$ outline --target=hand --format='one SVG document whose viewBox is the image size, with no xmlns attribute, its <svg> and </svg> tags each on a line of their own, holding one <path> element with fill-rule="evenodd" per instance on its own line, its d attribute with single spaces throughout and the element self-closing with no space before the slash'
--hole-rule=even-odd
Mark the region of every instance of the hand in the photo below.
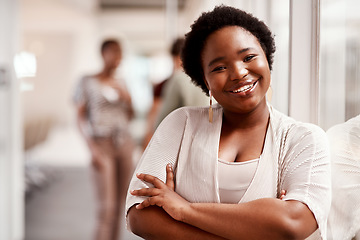
<svg viewBox="0 0 360 240">
<path fill-rule="evenodd" d="M 282 200 L 284 199 L 282 198 L 284 198 L 286 194 L 286 190 L 281 190 L 281 191 L 279 199 Z"/>
<path fill-rule="evenodd" d="M 122 100 L 130 103 L 131 101 L 131 97 L 127 90 L 117 82 L 115 81 L 111 81 L 107 84 L 118 92 L 119 96 Z"/>
<path fill-rule="evenodd" d="M 89 139 L 88 144 L 90 149 L 91 155 L 91 163 L 94 168 L 98 170 L 100 170 L 102 166 L 102 160 L 104 156 L 104 154 L 101 148 L 100 148 L 94 143 L 90 140 Z"/>
<path fill-rule="evenodd" d="M 115 81 L 112 81 L 108 83 L 110 87 L 111 87 L 117 91 L 122 102 L 126 104 L 127 106 L 127 115 L 129 120 L 134 117 L 134 111 L 132 107 L 131 95 L 129 93 L 126 88 L 122 87 L 119 83 Z"/>
<path fill-rule="evenodd" d="M 156 205 L 163 208 L 170 216 L 176 220 L 181 221 L 183 220 L 183 213 L 190 208 L 190 203 L 187 201 L 174 191 L 175 186 L 174 181 L 174 174 L 172 168 L 169 163 L 166 167 L 166 184 L 159 179 L 151 175 L 147 174 L 137 174 L 137 177 L 141 180 L 153 184 L 155 188 L 145 188 L 137 190 L 132 190 L 130 194 L 137 196 L 148 196 L 148 198 L 141 203 L 136 206 L 137 209 L 142 209 L 152 205 Z"/>
</svg>

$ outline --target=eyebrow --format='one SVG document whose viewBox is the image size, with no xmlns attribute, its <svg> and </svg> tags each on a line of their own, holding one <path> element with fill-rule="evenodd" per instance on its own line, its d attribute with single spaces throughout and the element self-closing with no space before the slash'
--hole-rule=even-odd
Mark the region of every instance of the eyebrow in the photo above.
<svg viewBox="0 0 360 240">
<path fill-rule="evenodd" d="M 211 63 L 208 64 L 208 68 L 209 67 L 215 63 L 224 59 L 226 57 L 218 57 L 216 58 L 209 62 Z M 238 55 L 250 50 L 252 48 L 244 48 L 237 52 Z"/>
</svg>

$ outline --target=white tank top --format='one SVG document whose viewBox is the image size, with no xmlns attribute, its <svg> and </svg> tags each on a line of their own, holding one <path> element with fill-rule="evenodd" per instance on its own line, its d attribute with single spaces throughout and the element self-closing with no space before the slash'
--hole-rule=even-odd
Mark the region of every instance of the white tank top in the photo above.
<svg viewBox="0 0 360 240">
<path fill-rule="evenodd" d="M 220 201 L 222 203 L 238 203 L 241 199 L 245 193 L 251 182 L 255 174 L 258 165 L 259 159 L 256 159 L 243 162 L 230 162 L 218 159 L 218 178 Z"/>
</svg>

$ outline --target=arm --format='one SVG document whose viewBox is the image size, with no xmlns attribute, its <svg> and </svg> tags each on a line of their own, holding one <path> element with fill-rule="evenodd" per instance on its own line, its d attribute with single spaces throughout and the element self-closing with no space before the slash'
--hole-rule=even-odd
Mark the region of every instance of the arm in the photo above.
<svg viewBox="0 0 360 240">
<path fill-rule="evenodd" d="M 92 156 L 92 163 L 94 167 L 98 168 L 100 163 L 100 159 L 102 158 L 102 154 L 100 149 L 97 146 L 93 139 L 86 131 L 86 129 L 89 123 L 88 121 L 86 104 L 79 104 L 75 107 L 77 107 L 77 123 L 79 130 L 81 134 L 85 140 L 91 152 Z"/>
<path fill-rule="evenodd" d="M 139 210 L 132 206 L 128 212 L 129 224 L 130 228 L 133 233 L 145 239 L 155 239 L 160 240 L 165 239 L 169 239 L 169 235 L 174 240 L 186 239 L 199 240 L 219 240 L 224 238 L 219 237 L 192 226 L 175 220 L 168 215 L 164 210 L 157 206 L 151 206 L 145 209 Z"/>
<path fill-rule="evenodd" d="M 94 142 L 93 140 L 86 131 L 87 126 L 88 128 L 89 121 L 87 115 L 87 109 L 86 104 L 78 104 L 77 107 L 77 124 L 80 132 L 83 137 L 86 141 L 91 150 L 94 146 Z"/>
<path fill-rule="evenodd" d="M 158 206 L 151 206 L 140 210 L 141 204 L 140 205 L 132 206 L 129 210 L 128 214 L 129 226 L 132 232 L 146 239 L 155 239 L 159 240 L 164 239 L 169 239 L 169 235 L 174 240 L 188 239 L 201 240 L 220 240 L 225 238 L 214 235 L 200 229 L 176 220 L 167 214 L 166 211 Z M 166 189 L 172 190 L 169 192 L 173 194 L 175 200 L 182 201 L 182 198 L 177 195 L 174 191 L 174 175 L 170 163 L 166 167 L 167 173 L 165 185 L 161 180 L 159 180 L 166 191 Z M 133 193 L 137 191 L 131 191 L 132 195 Z"/>
<path fill-rule="evenodd" d="M 89 78 L 85 77 L 79 81 L 77 86 L 76 86 L 74 94 L 73 99 L 76 109 L 77 125 L 79 129 L 80 133 L 85 140 L 91 152 L 92 156 L 92 164 L 96 167 L 98 167 L 98 162 L 102 155 L 100 149 L 99 149 L 91 136 L 88 131 L 89 129 L 89 117 L 88 119 L 89 112 L 88 107 L 89 97 L 87 93 L 88 85 Z"/>
<path fill-rule="evenodd" d="M 120 83 L 116 81 L 112 81 L 108 83 L 112 88 L 116 90 L 120 99 L 126 106 L 126 111 L 128 119 L 132 119 L 134 116 L 134 110 L 132 106 L 132 101 L 131 96 L 125 84 L 120 84 Z"/>
<path fill-rule="evenodd" d="M 183 222 L 177 221 L 168 215 L 164 210 L 157 206 L 150 206 L 141 210 L 138 209 L 134 206 L 130 208 L 128 215 L 129 219 L 129 225 L 132 232 L 141 237 L 147 239 L 168 239 L 169 236 L 173 236 L 172 239 L 225 239 L 225 238 L 212 234 L 190 225 Z M 282 192 L 282 196 L 286 194 L 284 190 Z M 224 232 L 221 230 L 221 234 Z"/>
<path fill-rule="evenodd" d="M 146 131 L 142 145 L 143 149 L 145 149 L 150 141 L 153 134 L 154 134 L 154 130 L 155 120 L 158 113 L 160 107 L 162 103 L 162 101 L 160 97 L 154 97 L 153 105 L 149 111 L 147 118 Z"/>
<path fill-rule="evenodd" d="M 76 109 L 76 115 L 77 125 L 79 129 L 80 133 L 86 141 L 88 143 L 89 138 L 89 134 L 86 132 L 86 128 L 87 128 L 89 123 L 88 114 L 88 107 L 87 105 L 89 100 L 87 92 L 88 80 L 89 82 L 88 77 L 83 77 L 77 84 L 74 90 L 73 101 L 74 104 Z"/>
<path fill-rule="evenodd" d="M 88 123 L 87 114 L 86 104 L 79 104 L 76 106 L 77 114 L 77 125 L 82 136 L 88 141 L 88 133 L 87 135 L 85 129 Z"/>
<path fill-rule="evenodd" d="M 210 232 L 214 234 L 218 234 L 229 239 L 304 239 L 317 229 L 317 224 L 311 211 L 303 203 L 296 201 L 282 201 L 278 199 L 272 199 L 268 198 L 255 200 L 247 203 L 235 204 L 199 203 L 193 203 L 184 211 L 182 221 Z"/>
<path fill-rule="evenodd" d="M 259 199 L 247 203 L 235 204 L 203 203 L 190 203 L 173 191 L 173 186 L 169 183 L 173 182 L 173 175 L 171 168 L 167 167 L 167 179 L 166 184 L 151 175 L 143 174 L 138 174 L 138 178 L 142 180 L 153 184 L 156 188 L 149 188 L 132 191 L 132 195 L 145 196 L 151 196 L 135 207 L 138 209 L 143 209 L 152 205 L 156 205 L 163 208 L 173 219 L 201 229 L 206 232 L 229 239 L 304 239 L 317 229 L 317 224 L 312 212 L 303 203 L 296 201 L 282 201 L 278 199 Z"/>
<path fill-rule="evenodd" d="M 125 88 L 120 90 L 122 91 L 121 92 L 120 97 L 127 105 L 127 114 L 129 119 L 135 118 L 134 117 L 135 113 L 133 108 L 131 96 L 127 89 Z"/>
</svg>

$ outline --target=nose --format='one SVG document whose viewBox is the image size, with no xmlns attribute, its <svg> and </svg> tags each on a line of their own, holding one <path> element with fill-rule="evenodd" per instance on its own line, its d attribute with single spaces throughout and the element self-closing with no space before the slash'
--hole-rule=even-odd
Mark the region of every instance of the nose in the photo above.
<svg viewBox="0 0 360 240">
<path fill-rule="evenodd" d="M 240 80 L 247 76 L 249 72 L 245 64 L 235 64 L 232 69 L 231 74 L 231 80 Z"/>
</svg>

